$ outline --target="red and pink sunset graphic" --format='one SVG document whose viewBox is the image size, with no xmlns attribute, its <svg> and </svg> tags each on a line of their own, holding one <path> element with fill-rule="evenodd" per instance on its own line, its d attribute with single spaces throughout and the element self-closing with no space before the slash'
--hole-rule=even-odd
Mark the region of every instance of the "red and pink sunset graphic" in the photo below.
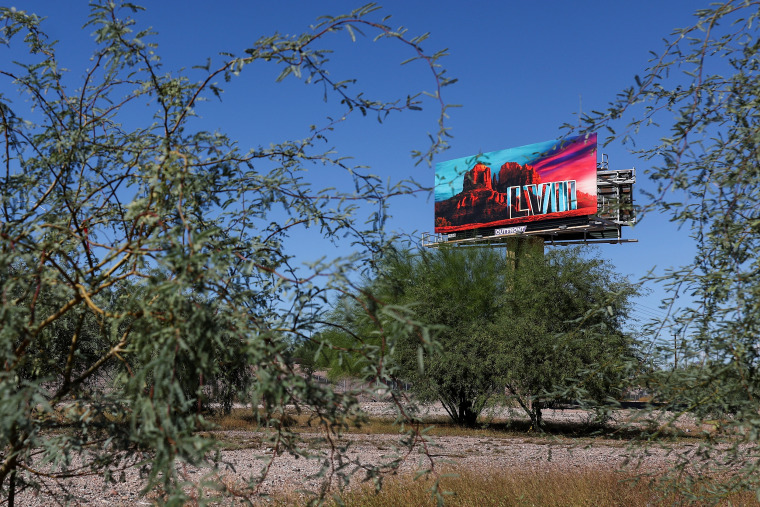
<svg viewBox="0 0 760 507">
<path fill-rule="evenodd" d="M 440 163 L 436 167 L 435 206 L 435 233 L 446 233 L 484 227 L 493 227 L 575 216 L 594 215 L 597 210 L 596 185 L 596 133 L 560 140 L 533 144 Z"/>
</svg>

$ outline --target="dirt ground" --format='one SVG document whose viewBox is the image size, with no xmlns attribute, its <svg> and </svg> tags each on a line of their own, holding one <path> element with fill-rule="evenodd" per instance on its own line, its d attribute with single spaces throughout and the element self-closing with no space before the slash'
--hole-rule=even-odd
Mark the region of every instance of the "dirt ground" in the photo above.
<svg viewBox="0 0 760 507">
<path fill-rule="evenodd" d="M 675 458 L 665 449 L 652 448 L 645 456 L 632 457 L 625 441 L 599 438 L 570 438 L 527 435 L 523 437 L 435 437 L 430 445 L 417 447 L 414 451 L 404 456 L 401 472 L 410 472 L 433 465 L 438 470 L 450 464 L 472 470 L 519 470 L 532 471 L 560 470 L 567 471 L 588 469 L 599 470 L 619 470 L 632 458 L 649 472 L 664 468 Z M 17 497 L 17 506 L 46 506 L 69 503 L 75 505 L 112 506 L 125 505 L 151 505 L 157 497 L 156 491 L 143 496 L 139 495 L 141 481 L 136 470 L 127 470 L 112 483 L 107 483 L 99 476 L 71 478 L 59 483 L 49 480 L 44 482 L 41 492 L 23 491 Z M 248 478 L 258 477 L 266 463 L 261 457 L 272 456 L 272 449 L 261 443 L 260 433 L 242 431 L 228 431 L 221 434 L 225 439 L 243 443 L 240 449 L 222 451 L 222 460 L 230 465 L 221 472 L 226 486 L 242 490 Z M 314 451 L 322 455 L 322 460 L 307 460 L 286 454 L 277 456 L 269 466 L 261 492 L 275 495 L 319 486 L 319 480 L 308 478 L 318 472 L 321 465 L 330 453 L 329 447 L 323 444 Z M 359 463 L 380 463 L 389 461 L 399 437 L 392 435 L 348 434 L 340 444 L 349 446 L 346 455 L 350 462 L 344 470 L 355 471 L 355 483 L 365 476 Z M 546 421 L 580 421 L 590 415 L 580 410 L 546 410 Z M 180 467 L 185 479 L 196 483 L 210 478 L 208 468 Z M 365 411 L 375 416 L 392 414 L 392 406 L 377 402 L 364 404 Z M 445 415 L 441 406 L 429 406 L 426 410 L 429 415 Z M 504 417 L 504 413 L 491 413 L 485 417 Z M 622 412 L 619 417 L 628 417 Z"/>
</svg>

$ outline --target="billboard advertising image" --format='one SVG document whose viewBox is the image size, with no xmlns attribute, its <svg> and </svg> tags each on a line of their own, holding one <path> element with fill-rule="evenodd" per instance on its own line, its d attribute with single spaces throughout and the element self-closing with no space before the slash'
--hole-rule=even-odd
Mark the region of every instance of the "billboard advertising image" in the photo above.
<svg viewBox="0 0 760 507">
<path fill-rule="evenodd" d="M 535 221 L 596 214 L 597 210 L 596 158 L 597 146 L 597 134 L 591 134 L 491 152 L 476 156 L 456 159 L 436 164 L 435 205 L 435 233 L 449 233 L 477 228 L 511 226 Z"/>
</svg>

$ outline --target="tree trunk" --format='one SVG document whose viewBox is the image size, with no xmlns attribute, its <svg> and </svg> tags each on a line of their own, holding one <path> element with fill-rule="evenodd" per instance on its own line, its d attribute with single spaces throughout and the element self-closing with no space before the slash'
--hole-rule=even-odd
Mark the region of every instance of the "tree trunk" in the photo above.
<svg viewBox="0 0 760 507">
<path fill-rule="evenodd" d="M 540 258 L 544 257 L 544 239 L 537 236 L 518 236 L 510 240 L 507 244 L 508 254 L 508 259 L 512 260 L 513 269 L 518 271 L 521 259 L 525 256 L 536 256 Z"/>
<path fill-rule="evenodd" d="M 525 401 L 518 395 L 516 390 L 511 385 L 507 385 L 507 388 L 512 394 L 526 414 L 527 414 L 531 422 L 532 429 L 536 431 L 543 431 L 543 424 L 540 404 L 529 399 Z"/>
<path fill-rule="evenodd" d="M 16 472 L 15 468 L 10 472 L 9 481 L 9 488 L 8 507 L 14 507 L 15 503 L 15 492 Z"/>
<path fill-rule="evenodd" d="M 470 400 L 466 399 L 460 399 L 459 407 L 458 412 L 458 416 L 459 424 L 469 427 L 475 427 L 477 423 L 478 412 L 472 409 L 472 404 Z"/>
</svg>

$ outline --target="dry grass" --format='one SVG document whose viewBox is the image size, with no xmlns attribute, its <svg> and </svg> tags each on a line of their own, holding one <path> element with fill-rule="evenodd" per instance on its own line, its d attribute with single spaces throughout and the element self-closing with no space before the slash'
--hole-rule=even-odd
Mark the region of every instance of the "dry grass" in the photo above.
<svg viewBox="0 0 760 507">
<path fill-rule="evenodd" d="M 713 502 L 696 503 L 679 494 L 662 492 L 645 480 L 613 472 L 587 471 L 572 471 L 568 472 L 552 471 L 541 472 L 492 470 L 486 471 L 460 470 L 455 474 L 441 476 L 439 484 L 440 490 L 445 492 L 445 504 L 466 507 L 503 506 L 591 506 L 712 505 Z M 379 494 L 372 487 L 366 486 L 341 495 L 341 502 L 348 507 L 412 507 L 435 506 L 436 502 L 431 493 L 434 480 L 430 478 L 415 480 L 407 475 L 386 482 Z M 721 505 L 754 506 L 759 505 L 753 492 L 745 492 L 722 499 Z"/>
<path fill-rule="evenodd" d="M 281 423 L 285 426 L 306 426 L 308 416 L 304 415 L 295 415 L 287 414 L 284 416 L 274 416 L 267 418 L 263 411 L 259 411 L 258 415 L 249 409 L 233 409 L 230 414 L 215 414 L 207 417 L 208 421 L 216 426 L 218 430 L 225 431 L 243 430 L 246 431 L 254 431 L 262 428 L 262 422 L 268 419 L 270 424 L 275 425 Z"/>
<path fill-rule="evenodd" d="M 443 416 L 426 417 L 423 422 L 415 430 L 424 431 L 427 435 L 436 436 L 491 437 L 495 438 L 516 437 L 526 437 L 526 429 L 506 422 L 484 425 L 478 428 L 464 428 L 451 423 L 449 419 Z M 397 435 L 402 431 L 412 429 L 407 425 L 398 424 L 392 417 L 373 417 L 362 421 L 352 420 L 346 427 L 342 428 L 342 433 L 349 434 L 376 435 Z M 250 410 L 242 409 L 234 409 L 231 414 L 212 416 L 208 419 L 222 431 L 258 431 L 264 429 L 266 418 L 258 419 Z M 297 431 L 312 432 L 320 430 L 320 421 L 312 415 L 306 414 L 287 414 L 280 418 L 284 426 Z M 269 426 L 277 426 L 279 419 L 269 421 Z"/>
<path fill-rule="evenodd" d="M 506 469 L 494 467 L 489 469 L 458 468 L 456 475 L 444 474 L 438 478 L 440 491 L 445 491 L 445 505 L 462 506 L 620 506 L 656 505 L 713 505 L 719 502 L 696 503 L 682 494 L 662 491 L 645 479 L 617 472 L 585 469 L 536 471 L 521 469 Z M 454 425 L 444 417 L 426 418 L 425 425 L 433 427 L 427 433 L 433 435 L 503 439 L 518 438 L 521 442 L 540 443 L 556 443 L 558 439 L 566 439 L 577 445 L 601 437 L 606 446 L 617 445 L 613 439 L 620 439 L 619 445 L 627 445 L 626 440 L 640 438 L 645 431 L 635 434 L 621 434 L 610 428 L 590 428 L 579 423 L 550 425 L 547 435 L 531 434 L 519 422 L 495 420 L 479 428 L 462 428 Z M 330 504 L 360 507 L 401 507 L 433 506 L 437 503 L 431 492 L 436 480 L 430 478 L 413 479 L 411 475 L 401 475 L 386 480 L 380 493 L 376 493 L 371 485 L 357 487 L 341 495 L 340 500 Z M 249 410 L 235 409 L 230 415 L 211 417 L 220 430 L 264 430 L 261 415 L 257 416 Z M 344 433 L 387 435 L 398 434 L 400 427 L 389 417 L 374 417 L 359 424 L 351 424 Z M 319 421 L 307 414 L 292 414 L 280 418 L 283 424 L 297 431 L 312 432 L 318 429 Z M 753 492 L 745 492 L 720 499 L 719 505 L 759 505 Z M 293 492 L 270 498 L 265 504 L 279 506 L 304 504 L 304 499 Z M 706 480 L 689 490 L 698 497 L 722 481 L 715 479 Z M 257 447 L 261 440 L 254 435 L 250 441 L 238 442 L 236 438 L 224 443 L 236 447 Z M 694 440 L 698 435 L 672 434 L 666 438 Z"/>
<path fill-rule="evenodd" d="M 639 430 L 628 428 L 624 430 L 581 422 L 548 422 L 543 434 L 530 431 L 530 421 L 493 419 L 475 428 L 462 427 L 455 424 L 446 416 L 426 416 L 417 430 L 422 431 L 431 436 L 497 438 L 518 438 L 536 443 L 540 440 L 570 438 L 577 444 L 586 438 L 591 439 L 602 437 L 607 441 L 616 440 L 627 441 L 644 437 L 658 429 L 658 440 L 698 440 L 703 436 L 696 432 L 687 433 L 675 428 L 644 427 Z M 230 415 L 216 415 L 208 418 L 221 431 L 239 430 L 248 431 L 261 430 L 264 425 L 260 423 L 267 420 L 261 412 L 258 417 L 249 409 L 233 409 Z M 377 416 L 361 421 L 353 421 L 341 431 L 350 434 L 379 435 L 397 435 L 402 429 L 409 430 L 408 426 L 403 427 L 390 416 Z M 288 413 L 268 422 L 275 427 L 279 422 L 293 430 L 316 431 L 320 428 L 320 421 L 313 415 L 305 413 Z"/>
</svg>

